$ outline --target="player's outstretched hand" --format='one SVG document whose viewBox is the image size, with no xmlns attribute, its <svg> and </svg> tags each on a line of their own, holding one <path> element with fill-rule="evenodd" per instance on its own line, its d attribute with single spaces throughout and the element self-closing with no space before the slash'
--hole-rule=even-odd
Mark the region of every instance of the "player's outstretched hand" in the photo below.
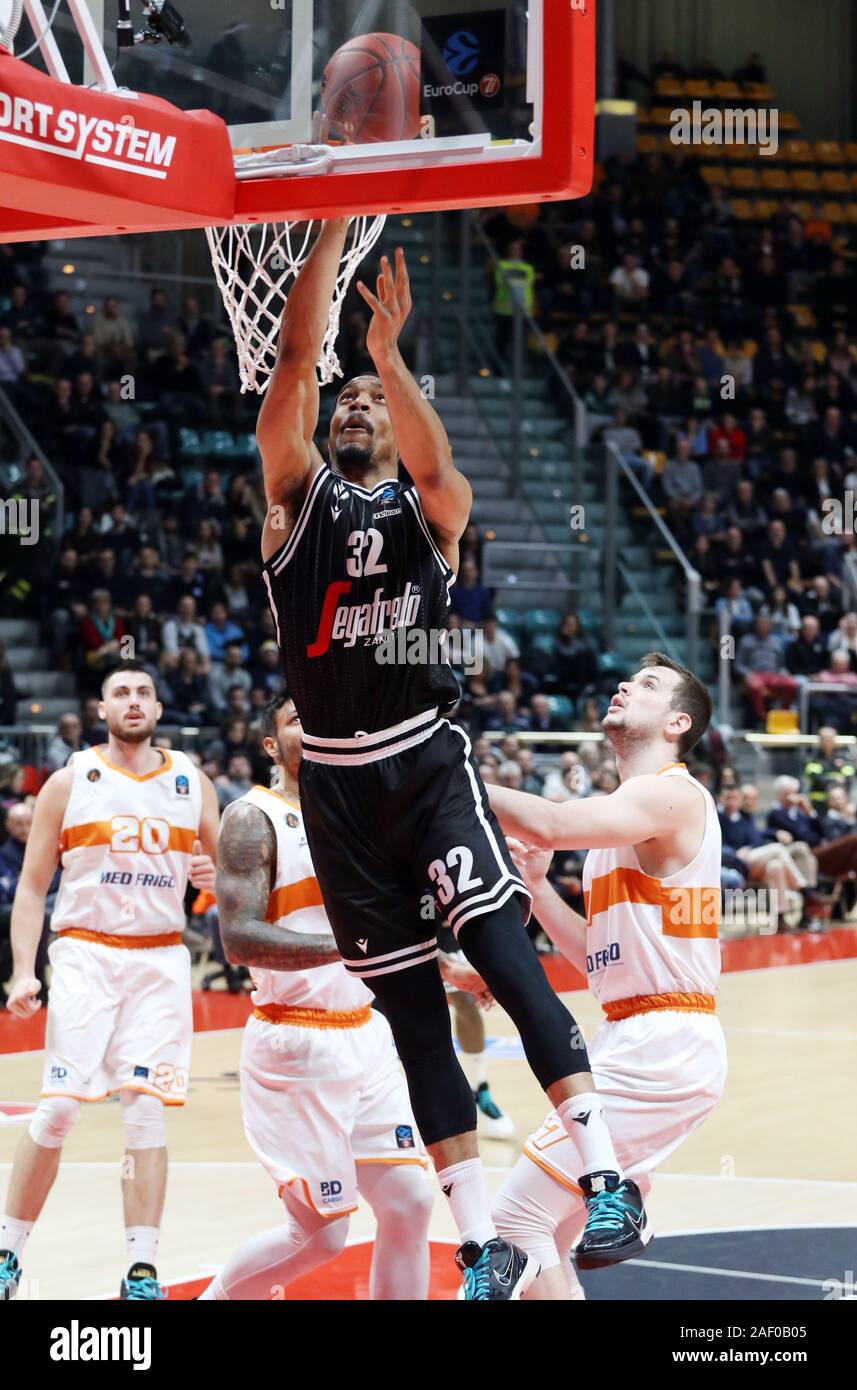
<svg viewBox="0 0 857 1390">
<path fill-rule="evenodd" d="M 525 844 L 514 838 L 507 838 L 507 843 L 512 860 L 519 871 L 527 888 L 532 894 L 540 886 L 546 877 L 553 855 L 553 850 L 544 850 L 537 847 Z"/>
<path fill-rule="evenodd" d="M 9 1013 L 18 1018 L 24 1019 L 32 1016 L 43 1006 L 38 996 L 42 987 L 40 982 L 34 975 L 22 975 L 13 978 L 6 1006 Z"/>
<path fill-rule="evenodd" d="M 486 1010 L 491 1008 L 495 1002 L 484 980 L 465 960 L 459 960 L 439 952 L 438 959 L 441 976 L 445 982 L 458 991 L 471 994 L 479 1007 Z"/>
<path fill-rule="evenodd" d="M 366 339 L 367 350 L 375 362 L 395 349 L 401 329 L 412 307 L 412 302 L 408 272 L 402 247 L 397 247 L 395 255 L 396 266 L 394 275 L 388 256 L 381 259 L 381 272 L 377 279 L 377 294 L 373 294 L 361 280 L 357 282 L 358 290 L 373 312 Z"/>
<path fill-rule="evenodd" d="M 209 855 L 203 853 L 201 843 L 198 838 L 194 843 L 189 865 L 189 880 L 195 888 L 213 893 L 215 891 L 216 867 L 214 862 Z"/>
</svg>

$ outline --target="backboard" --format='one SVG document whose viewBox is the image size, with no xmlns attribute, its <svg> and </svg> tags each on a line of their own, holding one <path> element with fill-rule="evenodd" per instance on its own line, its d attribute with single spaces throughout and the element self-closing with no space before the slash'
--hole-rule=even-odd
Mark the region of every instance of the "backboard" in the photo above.
<svg viewBox="0 0 857 1390">
<path fill-rule="evenodd" d="M 72 83 L 83 87 L 78 100 L 101 91 L 130 127 L 151 120 L 145 102 L 167 102 L 178 123 L 177 141 L 187 153 L 186 112 L 208 112 L 224 121 L 235 166 L 229 180 L 233 216 L 216 220 L 235 224 L 520 203 L 585 195 L 592 184 L 595 74 L 594 0 L 177 0 L 60 0 L 51 31 Z M 411 79 L 405 84 L 408 120 L 391 137 L 386 108 L 397 76 L 405 72 L 400 58 L 375 62 L 374 73 L 384 70 L 384 95 L 354 95 L 354 83 L 340 84 L 344 104 L 357 100 L 359 112 L 373 118 L 350 129 L 319 124 L 323 112 L 330 114 L 331 70 L 342 78 L 342 45 L 375 52 L 376 35 L 394 36 L 395 54 L 406 53 Z M 116 161 L 109 193 L 117 202 L 114 222 L 90 214 L 86 170 L 78 186 L 93 232 L 182 225 L 180 199 L 176 216 L 164 221 L 158 210 L 149 222 L 138 206 L 123 207 L 128 186 L 127 165 Z M 17 35 L 13 52 L 20 58 L 31 46 L 40 0 L 24 0 L 29 16 Z M 200 159 L 191 175 L 201 189 L 223 179 Z M 86 62 L 75 32 L 82 10 L 93 31 Z M 247 153 L 285 148 L 289 155 L 265 154 L 266 164 L 247 163 Z M 28 206 L 47 212 L 51 195 L 42 187 L 42 197 Z M 63 197 L 61 218 L 75 214 L 76 199 Z M 38 68 L 45 60 L 37 51 L 26 62 Z M 307 144 L 321 153 L 306 159 Z M 117 41 L 117 22 L 127 43 Z"/>
<path fill-rule="evenodd" d="M 115 32 L 120 0 L 89 0 L 118 84 L 163 97 L 185 110 L 203 107 L 221 116 L 229 127 L 233 148 L 238 151 L 314 141 L 324 71 L 335 52 L 355 37 L 378 33 L 393 34 L 415 46 L 419 56 L 419 135 L 416 140 L 368 144 L 358 133 L 348 148 L 339 147 L 332 171 L 362 174 L 363 199 L 344 211 L 393 211 L 401 192 L 404 206 L 414 206 L 404 189 L 422 193 L 421 207 L 460 206 L 503 188 L 510 202 L 540 196 L 540 183 L 555 196 L 578 196 L 591 186 L 594 109 L 594 0 L 178 0 L 187 44 L 139 43 L 132 48 L 118 49 Z M 289 208 L 294 192 L 270 189 L 238 189 L 245 218 L 330 212 L 340 193 L 303 188 L 300 207 Z M 392 197 L 382 210 L 378 202 L 378 173 L 406 175 L 405 182 L 386 182 Z M 146 28 L 137 5 L 131 4 L 135 30 Z M 547 89 L 552 61 L 557 63 L 549 99 Z M 491 165 L 503 164 L 499 179 L 489 177 Z"/>
</svg>

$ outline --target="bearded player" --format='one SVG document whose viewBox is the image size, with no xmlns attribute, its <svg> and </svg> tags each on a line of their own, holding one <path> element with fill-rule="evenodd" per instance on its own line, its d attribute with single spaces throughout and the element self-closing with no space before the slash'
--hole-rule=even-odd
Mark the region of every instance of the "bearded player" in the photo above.
<svg viewBox="0 0 857 1390">
<path fill-rule="evenodd" d="M 154 747 L 151 740 L 163 710 L 149 673 L 130 662 L 105 676 L 98 713 L 108 730 L 107 744 L 78 752 L 46 782 L 37 799 L 12 915 L 13 975 L 7 1009 L 14 1017 L 29 1018 L 41 1007 L 33 963 L 42 928 L 46 894 L 59 861 L 64 869 L 50 927 L 55 936 L 49 951 L 52 974 L 41 1100 L 15 1155 L 0 1233 L 0 1298 L 14 1298 L 21 1276 L 21 1254 L 57 1175 L 63 1143 L 85 1104 L 119 1093 L 128 1161 L 123 1167 L 122 1187 L 128 1267 L 119 1289 L 122 1300 L 157 1300 L 167 1296 L 157 1279 L 156 1260 L 167 1173 L 164 1108 L 185 1103 L 192 1031 L 190 955 L 183 943 L 185 886 L 213 890 L 219 807 L 214 786 L 182 752 Z"/>
<path fill-rule="evenodd" d="M 218 916 L 224 947 L 231 962 L 251 967 L 254 1011 L 245 1028 L 240 1067 L 242 1108 L 247 1139 L 276 1184 L 286 1210 L 287 1222 L 251 1238 L 235 1252 L 202 1296 L 202 1300 L 271 1300 L 298 1278 L 334 1258 L 343 1249 L 359 1191 L 372 1208 L 378 1223 L 369 1284 L 373 1300 L 425 1300 L 428 1295 L 429 1266 L 428 1227 L 433 1202 L 423 1174 L 426 1164 L 387 1021 L 373 1008 L 371 991 L 344 970 L 326 917 L 307 842 L 298 788 L 301 747 L 300 721 L 291 697 L 281 693 L 265 712 L 263 746 L 279 771 L 276 788 L 255 787 L 227 808 L 221 828 L 217 880 Z"/>
<path fill-rule="evenodd" d="M 646 1195 L 654 1169 L 708 1116 L 722 1093 L 726 1074 L 726 1045 L 714 1005 L 720 970 L 719 944 L 721 833 L 714 800 L 681 761 L 703 735 L 711 717 L 711 698 L 701 681 L 661 653 L 649 653 L 631 681 L 621 682 L 601 725 L 615 752 L 621 786 L 608 796 L 559 805 L 508 788 L 490 787 L 489 795 L 504 831 L 526 843 L 516 858 L 532 888 L 539 921 L 561 951 L 585 975 L 607 1018 L 593 1038 L 590 1054 L 599 1096 L 624 1167 Z M 566 1258 L 584 1223 L 586 1211 L 577 1178 L 581 1158 L 575 1135 L 568 1136 L 555 1112 L 525 1143 L 523 1155 L 496 1197 L 494 1212 L 498 1230 L 540 1262 L 542 1272 L 528 1297 L 552 1299 L 583 1296 Z M 589 848 L 583 879 L 586 921 L 561 900 L 544 878 L 554 849 Z M 602 1263 L 596 1239 L 576 1251 L 577 1266 L 586 1269 Z"/>
<path fill-rule="evenodd" d="M 327 914 L 348 974 L 369 984 L 391 1025 L 417 1121 L 461 1237 L 457 1258 L 467 1300 L 518 1300 L 535 1276 L 538 1264 L 497 1237 L 477 1149 L 474 1095 L 456 1059 L 437 955 L 436 918 L 446 917 L 464 953 L 518 1029 L 530 1065 L 569 1132 L 582 1131 L 579 1180 L 607 1262 L 625 1259 L 641 1251 L 638 1189 L 624 1178 L 594 1092 L 586 1050 L 576 1025 L 551 988 L 524 930 L 531 897 L 514 866 L 480 781 L 466 733 L 446 718 L 461 694 L 449 663 L 430 661 L 445 620 L 458 565 L 458 543 L 471 511 L 471 488 L 454 466 L 444 426 L 406 368 L 396 342 L 411 305 L 404 255 L 397 250 L 395 272 L 385 257 L 375 292 L 357 285 L 372 314 L 366 344 L 378 373 L 347 382 L 336 399 L 325 462 L 313 443 L 320 408 L 316 368 L 345 240 L 348 218 L 326 222 L 288 297 L 272 374 L 257 425 L 268 507 L 262 542 L 263 568 L 288 683 L 302 722 L 301 800 L 309 844 Z M 422 636 L 401 664 L 390 639 L 399 628 Z"/>
</svg>

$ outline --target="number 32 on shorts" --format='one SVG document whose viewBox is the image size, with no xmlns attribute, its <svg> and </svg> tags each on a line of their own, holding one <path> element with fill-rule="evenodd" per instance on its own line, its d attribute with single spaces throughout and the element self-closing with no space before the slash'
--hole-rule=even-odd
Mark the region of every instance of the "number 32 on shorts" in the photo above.
<svg viewBox="0 0 857 1390">
<path fill-rule="evenodd" d="M 466 845 L 458 845 L 449 850 L 445 859 L 436 859 L 428 865 L 428 875 L 436 885 L 436 897 L 441 906 L 447 906 L 456 894 L 460 896 L 468 891 L 484 885 L 481 877 L 471 875 L 473 864 L 473 854 Z M 454 885 L 448 870 L 459 869 Z"/>
</svg>

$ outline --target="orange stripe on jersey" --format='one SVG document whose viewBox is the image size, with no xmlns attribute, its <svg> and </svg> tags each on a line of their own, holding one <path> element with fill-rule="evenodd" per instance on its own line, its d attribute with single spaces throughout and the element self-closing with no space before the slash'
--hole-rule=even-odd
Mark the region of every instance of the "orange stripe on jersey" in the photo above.
<svg viewBox="0 0 857 1390">
<path fill-rule="evenodd" d="M 664 886 L 660 880 L 637 870 L 620 867 L 593 879 L 588 892 L 584 895 L 587 923 L 590 927 L 595 915 L 627 903 L 660 907 L 662 932 L 666 936 L 681 938 L 717 938 L 721 900 L 720 887 L 686 886 Z"/>
<path fill-rule="evenodd" d="M 148 935 L 113 935 L 84 928 L 67 928 L 56 931 L 56 937 L 70 938 L 119 949 L 152 949 L 167 946 L 178 946 L 183 944 L 182 934 L 178 932 L 167 932 Z"/>
<path fill-rule="evenodd" d="M 602 1006 L 608 1021 L 620 1021 L 630 1017 L 655 1011 L 672 1011 L 714 1013 L 716 1008 L 714 996 L 700 993 L 669 993 L 637 996 L 616 1000 L 603 1002 Z"/>
<path fill-rule="evenodd" d="M 323 906 L 323 900 L 317 877 L 311 876 L 274 890 L 269 896 L 266 921 L 274 922 L 297 910 L 308 907 Z"/>
<path fill-rule="evenodd" d="M 113 853 L 140 853 L 139 840 L 134 838 L 125 827 L 118 832 L 110 821 L 98 821 L 68 827 L 61 833 L 59 845 L 61 853 L 74 849 L 114 845 L 114 838 L 118 836 Z M 161 852 L 174 851 L 191 854 L 194 842 L 198 837 L 198 830 L 169 825 L 169 845 Z M 125 822 L 130 818 L 122 816 L 121 821 Z"/>
<path fill-rule="evenodd" d="M 253 1017 L 268 1023 L 326 1029 L 341 1029 L 362 1027 L 371 1022 L 373 1014 L 371 1006 L 348 1010 L 335 1010 L 298 1006 L 284 1005 L 271 1003 L 257 1006 L 253 1009 Z"/>
<path fill-rule="evenodd" d="M 105 752 L 106 745 L 100 745 L 93 750 L 102 762 L 113 770 L 137 782 L 145 782 L 161 775 L 171 769 L 173 765 L 169 752 L 163 749 L 159 749 L 163 757 L 163 761 L 160 766 L 144 774 L 136 774 L 110 761 Z"/>
</svg>

